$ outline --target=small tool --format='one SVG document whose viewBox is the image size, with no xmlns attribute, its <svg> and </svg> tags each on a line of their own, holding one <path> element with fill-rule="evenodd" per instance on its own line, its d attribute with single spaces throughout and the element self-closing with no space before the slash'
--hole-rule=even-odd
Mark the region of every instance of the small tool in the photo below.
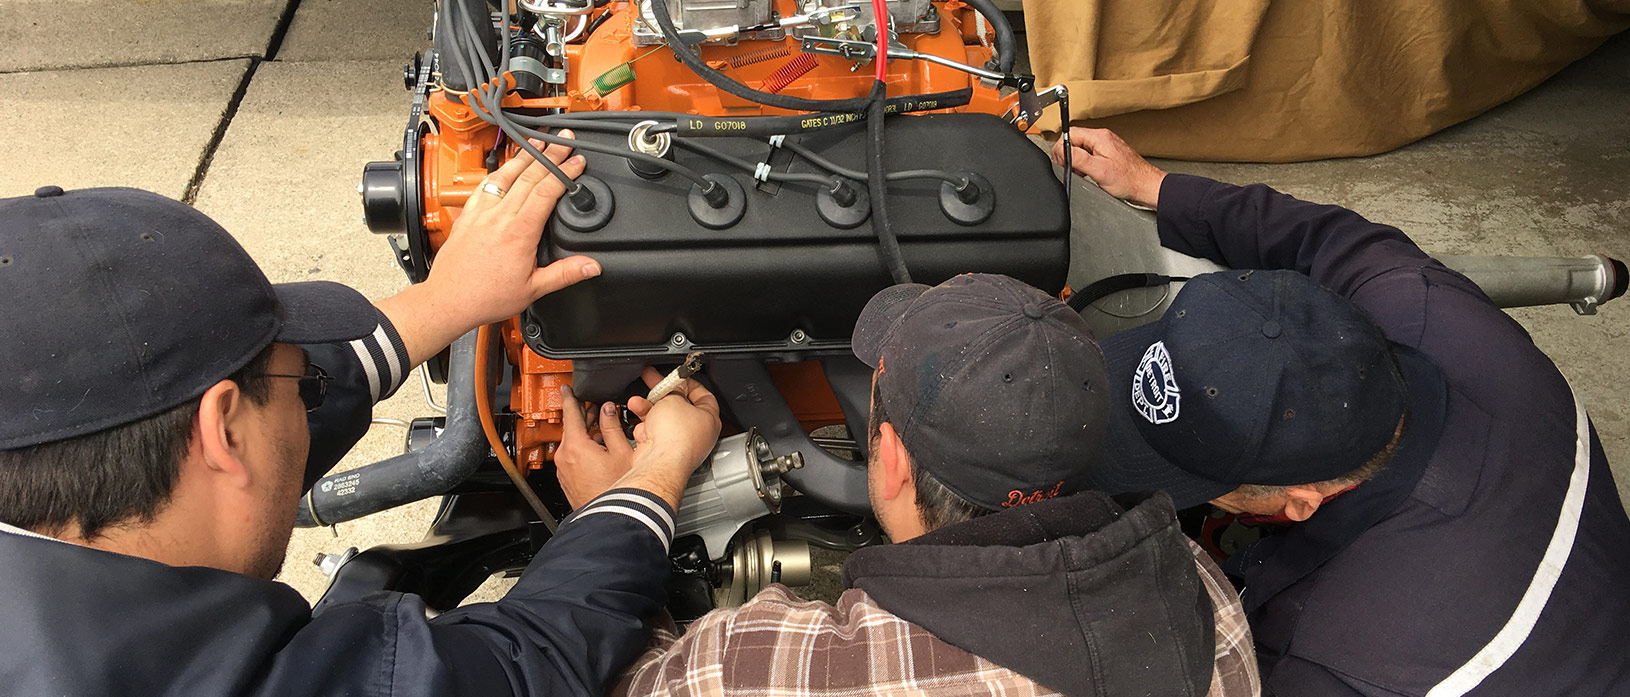
<svg viewBox="0 0 1630 697">
<path fill-rule="evenodd" d="M 680 365 L 673 370 L 651 389 L 646 398 L 648 402 L 654 403 L 673 392 L 684 381 L 700 371 L 702 367 L 701 359 L 705 352 L 697 351 L 688 354 Z"/>
</svg>

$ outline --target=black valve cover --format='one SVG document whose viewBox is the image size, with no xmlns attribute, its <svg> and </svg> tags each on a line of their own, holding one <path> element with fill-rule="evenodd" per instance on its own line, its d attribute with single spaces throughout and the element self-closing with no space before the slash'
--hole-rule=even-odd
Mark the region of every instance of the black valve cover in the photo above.
<svg viewBox="0 0 1630 697">
<path fill-rule="evenodd" d="M 522 318 L 531 348 L 550 358 L 634 357 L 701 348 L 716 353 L 846 350 L 856 317 L 872 295 L 892 282 L 882 265 L 870 220 L 844 230 L 830 224 L 817 212 L 817 185 L 760 183 L 740 168 L 676 145 L 669 157 L 699 172 L 729 175 L 746 188 L 746 210 L 737 224 L 714 230 L 693 220 L 688 201 L 692 182 L 672 172 L 654 181 L 639 177 L 622 158 L 584 151 L 590 173 L 608 184 L 615 197 L 614 214 L 605 226 L 591 232 L 577 232 L 552 217 L 540 253 L 540 262 L 583 253 L 600 261 L 604 274 L 541 299 Z M 1003 120 L 986 114 L 891 116 L 886 129 L 886 170 L 932 169 L 981 173 L 994 189 L 994 211 L 985 221 L 969 226 L 952 221 L 941 209 L 941 180 L 913 179 L 888 183 L 888 213 L 914 281 L 931 285 L 964 272 L 1006 273 L 1055 294 L 1064 286 L 1069 259 L 1069 213 L 1064 191 L 1046 154 Z M 844 167 L 864 172 L 866 132 L 863 122 L 787 138 Z M 750 138 L 708 138 L 701 143 L 757 164 L 769 157 L 778 171 L 826 173 L 801 157 Z M 578 139 L 627 148 L 624 135 L 578 130 Z"/>
</svg>

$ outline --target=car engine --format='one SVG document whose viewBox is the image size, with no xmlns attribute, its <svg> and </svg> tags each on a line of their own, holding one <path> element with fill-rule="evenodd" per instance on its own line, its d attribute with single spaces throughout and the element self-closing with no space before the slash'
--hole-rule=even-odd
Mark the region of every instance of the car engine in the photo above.
<svg viewBox="0 0 1630 697">
<path fill-rule="evenodd" d="M 873 293 L 897 282 L 935 283 L 966 272 L 1003 273 L 1056 293 L 1065 289 L 1071 254 L 1067 185 L 1024 132 L 1046 108 L 1068 109 L 1063 89 L 1038 91 L 1032 77 L 1012 72 L 1017 49 L 1012 28 L 990 0 L 524 0 L 496 7 L 480 0 L 440 0 L 431 51 L 403 69 L 413 100 L 401 150 L 393 160 L 367 164 L 360 188 L 369 229 L 387 235 L 409 280 L 423 280 L 465 203 L 492 168 L 567 127 L 588 164 L 548 223 L 538 262 L 587 253 L 605 269 L 600 277 L 546 297 L 520 316 L 462 341 L 428 368 L 433 379 L 449 382 L 447 417 L 420 420 L 406 455 L 333 478 L 302 501 L 301 522 L 326 525 L 427 496 L 447 494 L 433 537 L 443 558 L 458 546 L 486 559 L 469 576 L 520 567 L 568 507 L 553 474 L 553 455 L 562 436 L 561 384 L 586 399 L 623 401 L 636 392 L 641 368 L 692 362 L 725 406 L 726 437 L 692 482 L 675 525 L 684 539 L 674 549 L 676 602 L 699 612 L 719 602 L 738 602 L 770 581 L 792 582 L 809 572 L 809 543 L 845 550 L 881 540 L 866 499 L 864 461 L 870 370 L 849 353 L 854 320 Z M 335 588 L 405 568 L 428 548 L 366 551 L 335 574 Z M 452 605 L 469 580 L 449 571 L 416 589 Z"/>
</svg>

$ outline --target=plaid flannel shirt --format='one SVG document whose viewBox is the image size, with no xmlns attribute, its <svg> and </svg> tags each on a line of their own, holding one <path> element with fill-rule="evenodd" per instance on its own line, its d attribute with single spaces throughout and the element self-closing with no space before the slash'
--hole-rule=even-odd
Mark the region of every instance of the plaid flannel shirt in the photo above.
<svg viewBox="0 0 1630 697">
<path fill-rule="evenodd" d="M 849 697 L 862 694 L 1036 697 L 1058 694 L 1013 671 L 944 642 L 921 627 L 901 619 L 879 606 L 861 589 L 846 590 L 836 605 L 802 600 L 782 585 L 773 585 L 739 608 L 714 611 L 692 624 L 683 638 L 659 627 L 648 650 L 625 672 L 611 692 L 615 695 L 806 697 Z M 1190 542 L 1197 569 L 1213 605 L 1216 624 L 1214 666 L 1208 695 L 1235 697 L 1260 695 L 1260 680 L 1251 635 L 1237 595 L 1224 575 L 1202 549 Z"/>
</svg>

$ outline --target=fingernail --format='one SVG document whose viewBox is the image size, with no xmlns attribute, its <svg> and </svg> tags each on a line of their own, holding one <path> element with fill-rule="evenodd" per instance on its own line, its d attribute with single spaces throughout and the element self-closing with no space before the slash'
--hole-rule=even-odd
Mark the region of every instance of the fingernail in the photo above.
<svg viewBox="0 0 1630 697">
<path fill-rule="evenodd" d="M 585 164 L 585 158 L 581 155 L 575 155 L 568 160 L 567 164 L 575 166 Z"/>
<path fill-rule="evenodd" d="M 575 137 L 575 133 L 570 129 L 562 129 L 559 133 L 562 137 L 571 138 Z"/>
<path fill-rule="evenodd" d="M 582 266 L 582 273 L 585 278 L 593 278 L 601 274 L 602 269 L 599 264 L 591 262 Z"/>
<path fill-rule="evenodd" d="M 529 142 L 535 146 L 541 149 L 547 147 L 547 143 L 541 140 L 537 139 L 529 139 Z"/>
<path fill-rule="evenodd" d="M 570 385 L 562 385 L 559 390 L 561 395 L 567 400 L 571 400 L 573 397 L 573 392 Z"/>
<path fill-rule="evenodd" d="M 616 407 L 614 403 L 608 402 L 602 405 L 602 413 L 606 416 L 611 417 L 616 415 Z"/>
</svg>

